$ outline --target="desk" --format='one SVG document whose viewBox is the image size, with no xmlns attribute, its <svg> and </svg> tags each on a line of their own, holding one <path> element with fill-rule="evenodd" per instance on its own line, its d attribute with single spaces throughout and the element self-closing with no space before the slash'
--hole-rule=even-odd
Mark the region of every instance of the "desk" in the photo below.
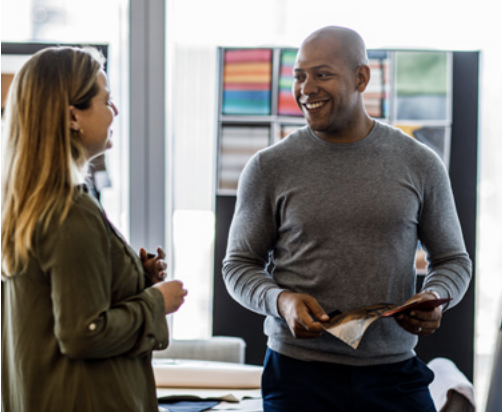
<svg viewBox="0 0 502 412">
<path fill-rule="evenodd" d="M 172 412 L 190 412 L 213 411 L 218 411 L 222 412 L 226 411 L 231 412 L 263 412 L 262 402 L 261 397 L 257 399 L 245 399 L 238 403 L 229 403 L 224 401 L 216 404 L 212 408 L 208 409 L 207 408 L 212 406 L 215 402 L 207 401 L 185 401 L 170 403 L 159 403 L 159 412 L 163 412 L 167 411 Z"/>
<path fill-rule="evenodd" d="M 198 412 L 213 405 L 206 402 L 213 402 L 214 406 L 210 409 L 203 410 L 220 411 L 253 412 L 263 412 L 262 406 L 261 393 L 260 389 L 243 390 L 227 389 L 168 388 L 157 388 L 157 396 L 160 406 L 167 408 L 172 412 L 177 412 L 182 410 L 186 412 Z M 190 408 L 190 404 L 193 404 L 193 409 Z M 175 402 L 183 402 L 178 404 Z"/>
<path fill-rule="evenodd" d="M 198 412 L 202 410 L 209 410 L 249 412 L 262 412 L 261 392 L 260 388 L 262 371 L 263 367 L 235 363 L 208 361 L 171 359 L 157 359 L 152 360 L 154 375 L 157 386 L 157 396 L 160 405 L 164 406 L 173 412 L 181 411 L 192 412 Z M 202 403 L 209 400 L 208 406 Z M 206 409 L 212 406 L 211 401 L 214 405 L 213 409 Z M 193 409 L 189 408 L 192 402 Z M 177 403 L 183 400 L 183 404 Z"/>
</svg>

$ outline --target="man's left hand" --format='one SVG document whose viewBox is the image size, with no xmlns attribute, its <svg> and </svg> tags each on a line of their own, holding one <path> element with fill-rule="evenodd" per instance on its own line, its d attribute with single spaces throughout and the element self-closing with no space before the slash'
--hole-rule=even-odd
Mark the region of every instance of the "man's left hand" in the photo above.
<svg viewBox="0 0 502 412">
<path fill-rule="evenodd" d="M 400 314 L 396 317 L 396 320 L 401 327 L 410 333 L 422 336 L 433 334 L 440 326 L 442 315 L 442 306 L 438 306 L 431 310 L 421 310 L 413 309 L 408 312 Z M 413 300 L 432 300 L 437 298 L 433 294 L 426 292 L 422 292 L 415 295 L 405 303 L 408 303 Z"/>
</svg>

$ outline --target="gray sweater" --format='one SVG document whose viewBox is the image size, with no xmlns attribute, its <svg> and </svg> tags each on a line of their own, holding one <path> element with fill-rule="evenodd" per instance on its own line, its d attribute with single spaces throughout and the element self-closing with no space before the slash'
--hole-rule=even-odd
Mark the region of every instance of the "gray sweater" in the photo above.
<svg viewBox="0 0 502 412">
<path fill-rule="evenodd" d="M 376 121 L 372 131 L 361 141 L 345 144 L 333 144 L 322 140 L 308 127 L 301 128 L 282 141 L 257 153 L 248 163 L 240 177 L 235 214 L 230 229 L 227 253 L 223 263 L 223 276 L 229 293 L 246 308 L 267 316 L 264 329 L 271 349 L 297 359 L 333 362 L 352 365 L 367 365 L 397 362 L 413 356 L 418 337 L 405 331 L 392 319 L 381 319 L 368 329 L 357 350 L 352 348 L 328 333 L 314 339 L 295 339 L 277 310 L 278 295 L 285 290 L 310 294 L 317 300 L 326 312 L 344 311 L 379 303 L 402 304 L 414 294 L 416 282 L 415 257 L 418 240 L 427 252 L 428 270 L 423 287 L 437 291 L 441 297 L 452 297 L 449 308 L 458 303 L 466 291 L 471 275 L 471 263 L 465 248 L 447 172 L 441 160 L 433 151 L 395 128 Z"/>
</svg>

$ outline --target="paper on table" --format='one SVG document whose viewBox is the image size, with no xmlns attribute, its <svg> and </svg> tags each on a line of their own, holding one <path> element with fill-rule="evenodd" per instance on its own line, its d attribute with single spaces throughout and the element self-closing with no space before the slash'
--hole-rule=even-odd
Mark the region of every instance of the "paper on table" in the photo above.
<svg viewBox="0 0 502 412">
<path fill-rule="evenodd" d="M 390 317 L 413 309 L 422 310 L 430 310 L 451 300 L 451 298 L 437 299 L 427 300 L 417 299 L 400 306 L 392 304 L 379 304 L 361 308 L 333 316 L 329 321 L 321 323 L 324 329 L 353 348 L 357 349 L 365 332 L 371 324 L 382 317 Z"/>
<path fill-rule="evenodd" d="M 219 400 L 229 402 L 239 402 L 246 398 L 261 398 L 261 389 L 243 389 L 239 390 L 233 389 L 215 389 L 193 388 L 163 388 L 157 387 L 156 390 L 157 394 L 157 398 L 165 401 L 170 400 L 170 401 L 179 400 Z"/>
<path fill-rule="evenodd" d="M 227 410 L 237 411 L 242 412 L 263 412 L 263 408 L 262 399 L 247 399 L 237 403 L 229 403 L 224 401 L 219 404 L 211 409 L 211 411 L 216 410 L 222 411 Z"/>
<path fill-rule="evenodd" d="M 167 359 L 154 358 L 152 362 L 156 386 L 165 387 L 198 388 L 224 388 L 241 389 L 260 388 L 261 384 L 262 367 L 258 366 L 234 363 L 224 362 L 189 360 Z"/>
</svg>

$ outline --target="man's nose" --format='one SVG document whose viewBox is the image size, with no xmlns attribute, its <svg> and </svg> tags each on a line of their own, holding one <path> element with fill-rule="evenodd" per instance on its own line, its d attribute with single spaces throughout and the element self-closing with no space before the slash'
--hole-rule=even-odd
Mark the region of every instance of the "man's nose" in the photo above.
<svg viewBox="0 0 502 412">
<path fill-rule="evenodd" d="M 307 95 L 314 94 L 318 92 L 318 85 L 315 79 L 316 78 L 310 77 L 312 76 L 307 76 L 304 81 L 302 85 L 302 94 Z"/>
</svg>

